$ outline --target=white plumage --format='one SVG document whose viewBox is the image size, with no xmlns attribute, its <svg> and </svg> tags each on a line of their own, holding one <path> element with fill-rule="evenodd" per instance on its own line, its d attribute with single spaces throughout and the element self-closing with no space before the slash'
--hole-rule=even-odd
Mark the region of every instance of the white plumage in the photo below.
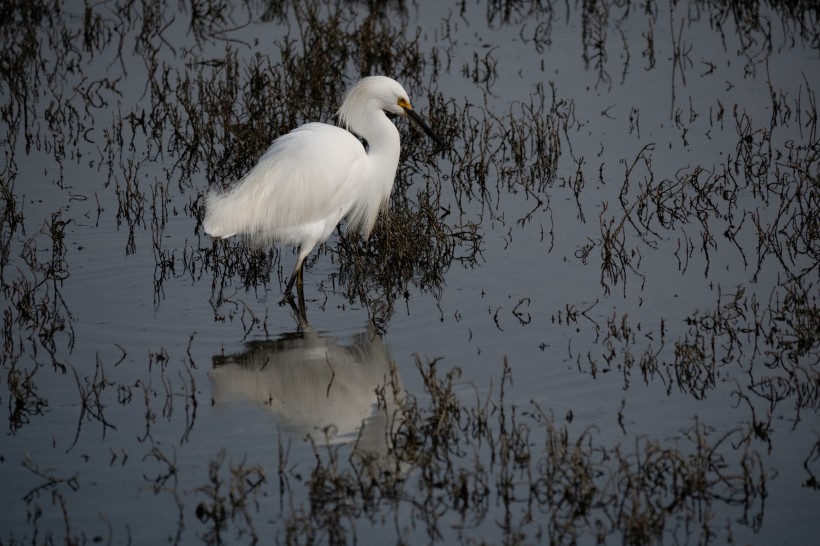
<svg viewBox="0 0 820 546">
<path fill-rule="evenodd" d="M 380 209 L 386 204 L 392 189 L 400 154 L 399 132 L 384 112 L 407 116 L 419 124 L 438 143 L 432 131 L 412 109 L 406 92 L 399 83 L 382 75 L 363 78 L 352 87 L 338 112 L 338 117 L 346 129 L 322 123 L 308 123 L 275 140 L 254 168 L 231 189 L 222 193 L 210 191 L 206 199 L 206 212 L 203 224 L 206 233 L 212 237 L 223 238 L 240 235 L 253 245 L 264 246 L 276 243 L 299 245 L 297 263 L 284 292 L 289 293 L 298 277 L 298 290 L 302 287 L 302 263 L 317 243 L 325 241 L 342 218 L 347 218 L 347 229 L 359 229 L 366 238 L 370 234 Z M 353 133 L 365 139 L 368 145 L 367 150 Z"/>
</svg>

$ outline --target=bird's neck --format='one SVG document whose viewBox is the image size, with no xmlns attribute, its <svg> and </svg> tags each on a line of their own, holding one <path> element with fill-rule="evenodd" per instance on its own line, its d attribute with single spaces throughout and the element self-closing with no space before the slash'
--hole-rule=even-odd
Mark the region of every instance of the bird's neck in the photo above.
<svg viewBox="0 0 820 546">
<path fill-rule="evenodd" d="M 368 156 L 375 161 L 384 161 L 397 166 L 400 154 L 400 140 L 399 133 L 396 127 L 381 110 L 373 113 L 362 126 L 367 129 L 359 133 L 368 142 Z"/>
</svg>

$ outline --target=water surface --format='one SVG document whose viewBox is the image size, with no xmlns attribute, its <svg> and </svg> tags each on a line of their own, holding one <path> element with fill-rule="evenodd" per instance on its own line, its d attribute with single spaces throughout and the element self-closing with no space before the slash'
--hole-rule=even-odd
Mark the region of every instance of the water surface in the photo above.
<svg viewBox="0 0 820 546">
<path fill-rule="evenodd" d="M 172 5 L 107 2 L 81 7 L 33 2 L 7 5 L 2 21 L 2 228 L 3 386 L 0 394 L 8 424 L 0 449 L 1 543 L 99 542 L 456 543 L 799 543 L 817 534 L 818 458 L 820 203 L 816 96 L 819 72 L 817 11 L 810 4 L 749 6 L 692 2 L 674 5 L 594 2 L 573 6 L 537 2 L 389 3 L 186 3 Z M 210 186 L 224 187 L 245 173 L 274 138 L 308 120 L 331 121 L 345 90 L 362 75 L 382 73 L 403 82 L 418 110 L 449 146 L 443 151 L 400 118 L 404 151 L 393 195 L 370 241 L 333 237 L 311 257 L 305 272 L 306 322 L 279 299 L 295 258 L 291 248 L 251 251 L 239 241 L 213 243 L 202 232 L 203 196 Z"/>
</svg>

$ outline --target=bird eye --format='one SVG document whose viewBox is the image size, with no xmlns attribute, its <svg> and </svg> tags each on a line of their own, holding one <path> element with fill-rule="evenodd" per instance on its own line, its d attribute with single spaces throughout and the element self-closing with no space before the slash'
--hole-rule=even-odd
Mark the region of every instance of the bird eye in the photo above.
<svg viewBox="0 0 820 546">
<path fill-rule="evenodd" d="M 404 109 L 408 109 L 408 110 L 412 109 L 410 102 L 406 99 L 402 97 L 399 97 L 397 101 L 397 105 Z"/>
</svg>

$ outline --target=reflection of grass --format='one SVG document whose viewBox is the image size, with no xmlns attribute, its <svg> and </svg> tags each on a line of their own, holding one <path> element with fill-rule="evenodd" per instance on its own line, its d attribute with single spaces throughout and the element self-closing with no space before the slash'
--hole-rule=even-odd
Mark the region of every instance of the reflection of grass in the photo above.
<svg viewBox="0 0 820 546">
<path fill-rule="evenodd" d="M 48 222 L 36 233 L 30 237 L 11 238 L 17 228 L 16 222 L 12 221 L 3 225 L 4 237 L 9 236 L 6 249 L 7 256 L 13 252 L 19 260 L 14 271 L 3 269 L 2 288 L 5 305 L 3 312 L 3 340 L 4 344 L 3 363 L 9 362 L 11 371 L 22 355 L 29 351 L 36 355 L 39 350 L 45 350 L 54 368 L 66 371 L 63 353 L 65 349 L 71 350 L 74 344 L 74 333 L 70 312 L 62 296 L 62 283 L 69 275 L 66 245 L 64 235 L 68 222 L 62 220 L 61 212 L 53 213 Z M 25 400 L 17 397 L 17 409 L 30 406 Z M 28 385 L 36 370 L 22 373 Z M 17 392 L 34 393 L 34 387 Z M 38 402 L 34 406 L 44 405 Z"/>
<path fill-rule="evenodd" d="M 177 485 L 190 472 L 156 447 L 151 457 L 168 469 L 156 475 L 155 494 L 172 494 L 180 507 L 196 504 L 195 513 L 204 526 L 206 542 L 215 543 L 230 536 L 249 541 L 268 533 L 268 525 L 277 529 L 277 542 L 327 541 L 340 544 L 349 543 L 371 526 L 376 530 L 392 520 L 402 522 L 396 529 L 379 531 L 413 543 L 423 536 L 449 543 L 471 543 L 502 514 L 504 540 L 514 544 L 527 543 L 545 534 L 554 543 L 572 543 L 589 535 L 636 544 L 664 541 L 672 536 L 684 543 L 725 532 L 726 521 L 714 522 L 711 515 L 720 504 L 738 510 L 738 517 L 754 527 L 760 525 L 766 480 L 759 457 L 751 448 L 752 438 L 739 429 L 718 435 L 697 421 L 676 444 L 643 438 L 630 445 L 600 445 L 595 427 L 578 432 L 537 405 L 515 407 L 505 402 L 505 392 L 513 382 L 509 367 L 505 367 L 498 388 L 484 399 L 464 400 L 460 369 L 441 371 L 439 362 L 416 363 L 424 385 L 424 395 L 400 397 L 400 407 L 388 416 L 391 456 L 377 459 L 352 446 L 313 444 L 314 461 L 291 461 L 280 437 L 278 473 L 246 460 L 225 465 L 226 452 L 220 451 L 207 467 L 207 482 L 191 491 Z M 180 508 L 179 531 L 199 533 L 204 529 L 190 523 L 192 511 Z M 52 479 L 47 486 L 60 493 L 65 482 Z M 27 502 L 37 505 L 37 489 L 30 494 Z"/>
<path fill-rule="evenodd" d="M 638 375 L 647 385 L 656 380 L 663 383 L 669 393 L 676 391 L 700 399 L 707 398 L 728 371 L 751 373 L 752 382 L 749 386 L 754 399 L 765 403 L 769 421 L 775 410 L 794 409 L 793 420 L 798 423 L 804 410 L 814 411 L 820 401 L 820 372 L 815 364 L 820 360 L 820 315 L 807 285 L 795 280 L 773 288 L 769 305 L 763 305 L 756 295 L 746 294 L 745 289 L 739 287 L 735 292 L 723 293 L 719 290 L 715 307 L 695 311 L 685 319 L 688 329 L 670 344 L 668 326 L 663 318 L 657 330 L 636 322 L 627 315 L 613 314 L 603 326 L 591 321 L 586 313 L 591 309 L 579 314 L 573 306 L 558 315 L 557 324 L 577 325 L 579 316 L 586 318 L 595 332 L 596 342 L 604 351 L 600 354 L 603 363 L 588 354 L 573 358 L 580 369 L 595 376 L 600 371 L 620 370 L 624 377 L 624 387 L 628 388 L 634 375 Z M 752 413 L 755 409 L 748 396 L 739 386 L 733 396 L 749 401 Z M 638 342 L 639 335 L 645 335 L 651 341 L 644 349 Z"/>
<path fill-rule="evenodd" d="M 504 515 L 503 535 L 511 543 L 526 543 L 543 532 L 554 543 L 572 543 L 590 533 L 602 540 L 616 536 L 628 543 L 647 544 L 673 535 L 683 542 L 715 533 L 709 514 L 715 504 L 726 503 L 743 508 L 743 518 L 759 526 L 766 481 L 758 456 L 748 450 L 750 440 L 738 430 L 717 437 L 697 421 L 678 445 L 643 439 L 630 448 L 622 446 L 607 447 L 597 444 L 594 428 L 576 433 L 536 405 L 530 408 L 508 407 L 503 394 L 513 379 L 506 367 L 497 393 L 470 405 L 457 394 L 459 369 L 440 374 L 437 363 L 416 363 L 424 381 L 426 403 L 410 395 L 403 404 L 395 434 L 396 455 L 413 469 L 396 485 L 396 469 L 362 488 L 357 458 L 349 469 L 338 457 L 318 457 L 325 468 L 311 479 L 321 479 L 323 495 L 312 500 L 326 516 L 333 513 L 350 539 L 352 528 L 343 525 L 348 514 L 364 512 L 371 521 L 394 519 L 390 512 L 403 514 L 430 537 L 449 542 L 470 543 L 499 507 Z M 302 533 L 310 533 L 312 511 L 295 511 L 294 515 L 305 514 L 298 523 Z M 396 491 L 413 491 L 419 503 L 394 496 Z M 451 525 L 456 531 L 457 539 L 447 534 Z"/>
</svg>

